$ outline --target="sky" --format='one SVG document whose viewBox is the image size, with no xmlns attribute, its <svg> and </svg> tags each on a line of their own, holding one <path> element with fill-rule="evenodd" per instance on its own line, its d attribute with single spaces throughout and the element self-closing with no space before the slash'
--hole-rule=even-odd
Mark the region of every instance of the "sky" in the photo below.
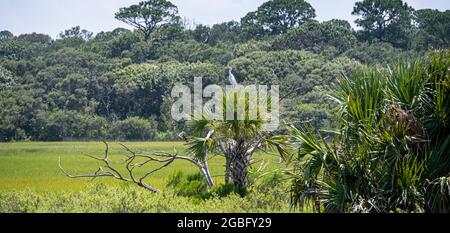
<svg viewBox="0 0 450 233">
<path fill-rule="evenodd" d="M 128 6 L 139 2 L 141 0 L 0 0 L 0 31 L 5 30 L 11 31 L 15 35 L 34 32 L 47 34 L 56 38 L 58 34 L 66 29 L 79 25 L 82 28 L 97 33 L 101 31 L 110 31 L 118 27 L 131 28 L 124 24 L 114 19 L 114 14 L 119 8 Z M 237 21 L 247 13 L 256 10 L 261 4 L 268 0 L 171 0 L 178 8 L 181 16 L 197 24 L 202 24 L 211 25 L 217 23 L 233 20 Z M 316 10 L 317 20 L 322 21 L 333 19 L 344 19 L 352 23 L 356 19 L 351 14 L 354 4 L 358 0 L 307 0 Z M 446 10 L 450 9 L 450 0 L 406 0 L 407 3 L 416 9 L 431 8 L 433 9 Z"/>
</svg>

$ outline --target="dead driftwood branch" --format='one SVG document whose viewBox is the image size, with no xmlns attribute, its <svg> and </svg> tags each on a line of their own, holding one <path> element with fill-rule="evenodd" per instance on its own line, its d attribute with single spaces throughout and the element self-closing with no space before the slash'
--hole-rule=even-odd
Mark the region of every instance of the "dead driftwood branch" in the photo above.
<svg viewBox="0 0 450 233">
<path fill-rule="evenodd" d="M 141 152 L 133 151 L 124 144 L 120 144 L 127 153 L 129 154 L 125 155 L 124 165 L 123 165 L 125 172 L 123 172 L 111 165 L 109 154 L 109 146 L 107 142 L 103 142 L 105 145 L 105 150 L 104 155 L 100 157 L 85 154 L 83 155 L 100 162 L 103 164 L 95 172 L 91 173 L 74 175 L 66 171 L 61 164 L 61 158 L 59 156 L 58 165 L 63 174 L 67 177 L 75 179 L 84 178 L 89 178 L 110 177 L 125 182 L 130 182 L 148 190 L 154 192 L 159 192 L 159 190 L 146 183 L 145 180 L 155 173 L 169 166 L 176 160 L 182 160 L 190 162 L 196 166 L 204 176 L 207 183 L 210 188 L 214 186 L 213 180 L 210 174 L 207 162 L 203 162 L 191 157 L 178 155 L 178 153 L 174 147 L 174 153 L 150 151 L 146 152 Z M 135 169 L 144 167 L 151 163 L 160 165 L 155 168 L 153 168 L 140 175 L 136 174 Z"/>
</svg>

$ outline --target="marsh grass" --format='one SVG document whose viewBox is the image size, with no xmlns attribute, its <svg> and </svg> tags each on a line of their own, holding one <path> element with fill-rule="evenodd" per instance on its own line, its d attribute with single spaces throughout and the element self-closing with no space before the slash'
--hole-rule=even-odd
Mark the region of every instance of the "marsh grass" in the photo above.
<svg viewBox="0 0 450 233">
<path fill-rule="evenodd" d="M 100 164 L 82 154 L 87 154 L 97 156 L 101 156 L 104 152 L 104 146 L 102 142 L 17 142 L 13 143 L 0 143 L 0 191 L 10 191 L 15 190 L 19 191 L 29 189 L 39 192 L 46 191 L 63 191 L 67 192 L 84 190 L 86 185 L 99 183 L 114 187 L 119 187 L 122 185 L 118 181 L 106 178 L 88 179 L 70 179 L 64 176 L 58 167 L 58 158 L 61 157 L 62 164 L 66 170 L 72 173 L 81 173 L 94 172 Z M 171 175 L 179 171 L 189 175 L 198 172 L 197 168 L 187 162 L 177 161 L 169 167 L 160 171 L 147 179 L 148 183 L 159 189 L 165 189 L 167 181 Z M 184 147 L 182 142 L 125 142 L 126 145 L 134 150 L 172 151 L 174 146 L 180 153 L 184 153 Z M 215 156 L 210 161 L 211 172 L 217 184 L 223 183 L 224 161 L 223 157 Z M 257 154 L 255 158 L 255 169 L 257 169 L 259 164 L 264 161 L 269 162 L 268 171 L 283 166 L 279 163 L 279 158 L 273 155 L 261 154 Z M 127 154 L 118 143 L 110 142 L 112 163 L 118 168 L 122 167 L 123 155 Z M 137 172 L 144 172 L 144 168 Z"/>
</svg>

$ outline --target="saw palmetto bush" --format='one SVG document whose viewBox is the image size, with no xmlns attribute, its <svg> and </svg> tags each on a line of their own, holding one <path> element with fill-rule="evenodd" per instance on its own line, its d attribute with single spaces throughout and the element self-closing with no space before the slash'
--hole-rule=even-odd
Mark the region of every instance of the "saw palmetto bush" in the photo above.
<svg viewBox="0 0 450 233">
<path fill-rule="evenodd" d="M 332 98 L 338 102 L 338 108 L 335 112 L 337 129 L 325 132 L 328 137 L 324 137 L 325 133 L 312 131 L 308 126 L 301 128 L 292 128 L 292 142 L 298 149 L 298 154 L 292 160 L 293 167 L 289 172 L 293 177 L 292 194 L 292 204 L 297 207 L 313 207 L 316 211 L 331 212 L 450 212 L 450 51 L 434 51 L 426 57 L 412 61 L 399 61 L 395 65 L 384 68 L 361 68 L 350 76 L 340 78 L 337 90 Z"/>
</svg>

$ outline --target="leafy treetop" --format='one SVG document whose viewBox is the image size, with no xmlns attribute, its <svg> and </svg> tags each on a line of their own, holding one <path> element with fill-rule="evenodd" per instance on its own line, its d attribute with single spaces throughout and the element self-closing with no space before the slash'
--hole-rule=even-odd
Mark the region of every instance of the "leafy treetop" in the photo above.
<svg viewBox="0 0 450 233">
<path fill-rule="evenodd" d="M 153 33 L 165 25 L 170 24 L 177 21 L 179 17 L 177 16 L 178 12 L 178 8 L 170 2 L 165 0 L 146 0 L 148 1 L 143 1 L 138 4 L 129 6 L 130 7 L 122 8 L 115 14 L 115 18 L 138 29 L 138 30 L 144 34 L 145 40 L 149 40 Z"/>
</svg>

